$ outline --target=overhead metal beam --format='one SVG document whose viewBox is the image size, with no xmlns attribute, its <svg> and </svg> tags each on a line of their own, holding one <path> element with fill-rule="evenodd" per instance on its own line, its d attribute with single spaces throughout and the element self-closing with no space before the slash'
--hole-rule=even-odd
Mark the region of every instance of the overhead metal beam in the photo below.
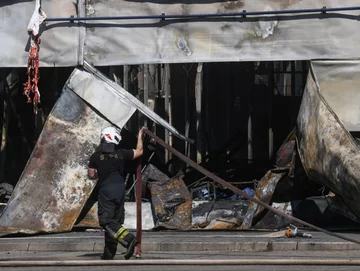
<svg viewBox="0 0 360 271">
<path fill-rule="evenodd" d="M 183 14 L 167 15 L 164 13 L 159 15 L 131 16 L 110 16 L 88 17 L 69 17 L 47 18 L 46 20 L 47 22 L 54 21 L 93 21 L 116 20 L 137 20 L 158 19 L 162 20 L 171 19 L 196 19 L 211 18 L 234 17 L 242 17 L 244 18 L 248 16 L 278 15 L 293 14 L 298 14 L 315 13 L 324 14 L 328 12 L 349 11 L 360 10 L 360 6 L 352 6 L 350 7 L 345 7 L 329 8 L 325 7 L 312 9 L 301 9 L 285 10 L 263 11 L 245 11 L 233 13 L 221 13 L 199 14 Z"/>
</svg>

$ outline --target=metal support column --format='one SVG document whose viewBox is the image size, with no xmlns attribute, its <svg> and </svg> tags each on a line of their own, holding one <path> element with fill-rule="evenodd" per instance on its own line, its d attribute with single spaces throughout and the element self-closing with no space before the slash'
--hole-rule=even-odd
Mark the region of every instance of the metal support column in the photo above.
<svg viewBox="0 0 360 271">
<path fill-rule="evenodd" d="M 169 112 L 170 106 L 170 90 L 171 86 L 170 79 L 171 81 L 170 74 L 170 64 L 164 64 L 162 71 L 162 80 L 163 84 L 162 85 L 164 92 L 164 96 L 165 102 L 164 100 L 165 106 L 164 104 L 165 116 L 165 120 L 169 122 L 170 117 L 170 110 Z M 170 138 L 169 131 L 165 129 L 165 141 L 168 145 L 170 142 Z M 165 150 L 165 163 L 169 162 L 170 156 L 168 150 Z"/>
<path fill-rule="evenodd" d="M 130 66 L 128 65 L 124 65 L 123 68 L 124 69 L 123 72 L 123 88 L 128 91 L 129 89 L 129 76 Z"/>
<path fill-rule="evenodd" d="M 138 243 L 136 249 L 136 258 L 141 258 L 141 254 L 142 252 L 141 248 L 142 238 L 142 190 L 141 169 L 141 160 L 140 157 L 138 160 L 138 164 L 136 173 L 137 177 L 136 186 L 136 203 L 137 217 L 136 221 L 137 221 L 136 237 L 138 241 Z"/>
<path fill-rule="evenodd" d="M 3 181 L 4 176 L 5 164 L 6 160 L 7 138 L 8 129 L 9 121 L 9 113 L 8 94 L 7 87 L 5 79 L 4 78 L 4 82 L 0 82 L 0 88 L 3 88 L 0 90 L 3 94 L 3 99 L 2 103 L 3 103 L 1 115 L 2 123 L 1 129 L 0 148 L 0 182 Z"/>
<path fill-rule="evenodd" d="M 185 64 L 185 70 L 187 78 L 186 77 L 185 92 L 185 104 L 184 102 L 185 110 L 185 136 L 189 138 L 190 130 L 190 106 L 189 87 L 189 76 L 190 78 L 189 72 L 191 68 L 191 65 L 189 69 L 187 69 L 187 68 Z M 185 153 L 189 158 L 190 156 L 190 150 L 191 144 L 190 146 L 189 142 L 185 142 Z"/>
<path fill-rule="evenodd" d="M 248 141 L 247 139 L 248 147 L 248 164 L 251 164 L 253 160 L 253 146 L 252 128 L 252 123 L 251 106 L 249 101 L 248 114 L 248 130 L 247 128 L 248 136 Z"/>
<path fill-rule="evenodd" d="M 143 97 L 143 102 L 148 108 L 149 104 L 149 69 L 148 64 L 144 64 L 143 67 L 143 92 L 144 90 Z M 147 119 L 148 118 L 144 117 L 144 126 L 147 127 Z"/>
<path fill-rule="evenodd" d="M 195 91 L 196 113 L 196 155 L 197 163 L 200 164 L 202 160 L 202 125 L 201 121 L 202 111 L 202 103 L 203 81 L 203 63 L 198 63 L 197 72 L 195 82 Z"/>
<path fill-rule="evenodd" d="M 122 79 L 123 84 L 123 88 L 127 91 L 129 91 L 129 78 L 130 66 L 128 65 L 124 65 L 123 68 L 123 81 Z M 132 127 L 131 123 L 127 122 L 129 123 L 126 123 L 124 127 L 128 130 L 131 131 L 131 127 Z"/>
<path fill-rule="evenodd" d="M 290 111 L 291 117 L 291 126 L 294 126 L 296 123 L 294 119 L 294 114 L 293 109 L 295 105 L 296 87 L 296 77 L 295 70 L 296 68 L 295 61 L 291 61 L 291 113 Z M 296 120 L 296 117 L 295 118 Z"/>
<path fill-rule="evenodd" d="M 270 69 L 269 80 L 269 84 L 268 103 L 268 123 L 269 135 L 268 133 L 269 139 L 268 137 L 269 143 L 269 160 L 271 160 L 273 156 L 274 150 L 274 143 L 273 132 L 272 115 L 273 103 L 274 83 L 274 62 L 269 62 Z"/>
</svg>

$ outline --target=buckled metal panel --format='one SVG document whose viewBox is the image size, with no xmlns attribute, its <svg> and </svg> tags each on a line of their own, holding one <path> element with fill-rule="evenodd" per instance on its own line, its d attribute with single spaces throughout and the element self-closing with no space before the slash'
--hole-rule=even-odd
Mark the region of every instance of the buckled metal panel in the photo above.
<svg viewBox="0 0 360 271">
<path fill-rule="evenodd" d="M 96 182 L 87 178 L 87 166 L 89 158 L 99 141 L 99 136 L 101 129 L 110 124 L 95 113 L 95 112 L 73 92 L 65 87 L 62 95 L 57 102 L 47 120 L 39 139 L 27 164 L 0 219 L 0 234 L 15 233 L 59 232 L 70 230 L 75 222 L 85 202 L 91 193 Z"/>
<path fill-rule="evenodd" d="M 93 75 L 81 69 L 75 68 L 68 81 L 68 87 L 74 91 L 78 95 L 88 103 L 96 109 L 104 116 L 119 127 L 122 128 L 128 120 L 136 110 L 136 107 L 132 106 L 126 99 L 119 97 L 107 83 L 97 78 Z M 119 89 L 121 87 L 118 85 Z M 126 91 L 122 89 L 124 92 Z"/>
<path fill-rule="evenodd" d="M 298 117 L 298 142 L 300 158 L 308 175 L 332 190 L 336 194 L 341 196 L 356 216 L 360 217 L 359 193 L 360 189 L 360 148 L 354 137 L 358 137 L 358 133 L 350 134 L 355 131 L 348 129 L 357 128 L 359 111 L 356 97 L 359 95 L 358 78 L 360 71 L 360 61 L 316 61 L 312 63 Z"/>
<path fill-rule="evenodd" d="M 137 109 L 151 120 L 167 129 L 175 136 L 181 139 L 192 143 L 195 141 L 186 137 L 178 132 L 175 128 L 153 111 L 146 105 L 140 101 L 126 90 L 116 83 L 112 81 L 91 65 L 86 61 L 84 61 L 84 68 L 87 72 L 76 69 L 71 77 L 69 85 L 78 95 L 93 106 L 112 122 L 121 128 L 134 112 Z"/>
</svg>

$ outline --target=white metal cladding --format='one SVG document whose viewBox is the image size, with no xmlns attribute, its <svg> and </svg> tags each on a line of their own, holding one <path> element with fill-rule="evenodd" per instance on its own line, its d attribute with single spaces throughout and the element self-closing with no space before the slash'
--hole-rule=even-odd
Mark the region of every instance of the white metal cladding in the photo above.
<svg viewBox="0 0 360 271">
<path fill-rule="evenodd" d="M 193 140 L 182 135 L 172 126 L 153 111 L 149 107 L 145 105 L 135 97 L 131 95 L 128 91 L 112 81 L 95 68 L 85 61 L 84 62 L 84 70 L 76 69 L 74 70 L 67 83 L 68 88 L 72 90 L 83 99 L 95 108 L 109 120 L 113 123 L 122 128 L 136 110 L 138 110 L 154 122 L 162 126 L 179 138 L 193 143 Z"/>
<path fill-rule="evenodd" d="M 1 42 L 0 59 L 0 67 L 26 67 L 28 58 L 29 36 L 27 32 L 27 27 L 35 8 L 35 1 L 21 0 L 0 0 L 0 38 Z M 78 26 L 67 22 L 47 24 L 41 36 L 40 53 L 40 67 L 46 66 L 50 67 L 59 66 L 73 66 L 77 65 L 78 59 L 77 59 L 79 40 L 79 30 Z M 48 17 L 68 17 L 77 14 L 76 6 L 72 0 L 42 0 L 42 8 L 46 13 Z"/>
<path fill-rule="evenodd" d="M 270 16 L 259 18 L 252 17 L 232 19 L 190 20 L 186 21 L 153 19 L 139 20 L 86 21 L 86 31 L 79 22 L 47 22 L 40 46 L 40 66 L 75 66 L 85 59 L 94 66 L 148 63 L 213 62 L 239 61 L 290 60 L 315 59 L 343 59 L 360 57 L 359 15 L 360 11 L 343 11 L 339 12 L 329 12 L 328 15 L 308 14 Z M 104 1 L 88 0 L 86 7 L 83 0 L 42 0 L 42 7 L 50 19 L 55 17 L 86 16 L 94 17 L 105 16 L 123 16 L 173 14 L 233 13 L 244 11 L 263 11 L 320 8 L 324 6 L 329 8 L 337 7 L 360 6 L 360 0 L 316 0 L 312 1 L 290 0 L 225 1 L 195 0 L 110 0 Z M 28 40 L 26 29 L 35 7 L 35 1 L 17 0 L 19 1 L 2 0 L 0 6 L 0 36 L 2 43 L 0 54 L 0 67 L 27 66 L 27 54 L 25 50 Z"/>
<path fill-rule="evenodd" d="M 348 131 L 354 132 L 356 131 L 360 131 L 360 106 L 359 102 L 360 98 L 360 61 L 353 60 L 355 61 L 313 61 L 312 64 L 316 79 L 319 85 L 319 91 L 334 112 Z"/>
<path fill-rule="evenodd" d="M 137 109 L 134 107 L 125 100 L 114 93 L 112 88 L 102 81 L 97 79 L 91 74 L 83 70 L 75 69 L 69 78 L 67 83 L 67 87 L 73 91 L 78 95 L 84 100 L 90 104 L 95 108 L 101 112 L 104 116 L 119 127 L 122 128 L 130 118 Z"/>
</svg>

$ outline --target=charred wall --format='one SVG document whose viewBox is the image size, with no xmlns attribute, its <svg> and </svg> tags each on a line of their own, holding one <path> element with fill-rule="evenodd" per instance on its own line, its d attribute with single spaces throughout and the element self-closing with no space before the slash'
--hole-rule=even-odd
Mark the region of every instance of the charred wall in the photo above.
<svg viewBox="0 0 360 271">
<path fill-rule="evenodd" d="M 167 120 L 182 133 L 195 140 L 200 132 L 202 158 L 202 162 L 217 155 L 231 143 L 234 147 L 230 159 L 231 167 L 243 167 L 241 179 L 254 178 L 254 169 L 258 172 L 259 178 L 263 175 L 266 165 L 271 164 L 273 156 L 295 124 L 308 67 L 306 62 L 235 62 L 231 63 L 204 63 L 203 68 L 203 83 L 201 109 L 201 128 L 198 132 L 196 127 L 195 88 L 195 81 L 198 63 L 170 64 L 170 116 L 165 116 L 164 82 L 161 73 L 162 65 L 149 65 L 148 105 Z M 26 98 L 22 93 L 27 77 L 25 68 L 14 69 L 18 75 L 18 81 L 7 93 L 1 92 L 1 123 L 3 127 L 5 117 L 4 104 L 9 104 L 7 130 L 1 129 L 1 133 L 7 133 L 5 148 L 2 152 L 3 173 L 1 181 L 15 185 L 20 176 L 45 121 L 60 93 L 62 88 L 74 68 L 40 68 L 39 88 L 41 93 L 41 102 L 38 116 L 34 115 L 32 104 L 26 103 Z M 144 64 L 129 67 L 125 79 L 124 66 L 108 67 L 101 67 L 102 72 L 123 86 L 127 84 L 129 91 L 143 101 L 144 97 Z M 196 160 L 196 144 L 188 145 L 176 138 L 172 138 L 171 143 L 175 148 Z M 136 112 L 126 127 L 128 131 L 133 132 L 146 121 Z M 170 158 L 169 170 L 176 172 L 185 166 L 182 162 Z M 157 150 L 158 164 L 165 163 L 163 150 Z M 156 124 L 156 133 L 163 139 L 166 131 Z M 2 82 L 12 70 L 0 69 Z M 147 126 L 153 126 L 149 120 Z"/>
</svg>

